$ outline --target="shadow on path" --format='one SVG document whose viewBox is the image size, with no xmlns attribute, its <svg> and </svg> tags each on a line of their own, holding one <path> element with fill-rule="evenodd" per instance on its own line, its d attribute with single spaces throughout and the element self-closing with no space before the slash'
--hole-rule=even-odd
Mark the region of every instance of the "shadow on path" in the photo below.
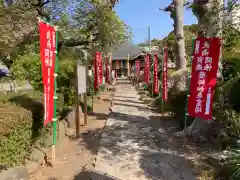
<svg viewBox="0 0 240 180">
<path fill-rule="evenodd" d="M 136 103 L 143 104 L 143 102 L 139 100 L 136 100 L 130 99 L 126 101 L 127 100 L 123 99 L 114 98 L 113 101 L 114 103 L 116 101 L 122 103 Z"/>
<path fill-rule="evenodd" d="M 104 133 L 101 135 L 100 148 L 98 152 L 96 164 L 94 169 L 98 172 L 95 174 L 99 177 L 95 180 L 100 180 L 101 175 L 105 178 L 112 180 L 116 179 L 116 177 L 122 180 L 186 180 L 196 180 L 196 175 L 191 167 L 191 163 L 186 156 L 186 151 L 182 146 L 178 139 L 174 137 L 174 131 L 177 131 L 173 121 L 171 117 L 163 117 L 153 112 L 143 103 L 137 102 L 139 96 L 131 86 L 126 87 L 118 85 L 114 99 L 122 99 L 113 101 L 112 112 L 110 113 L 103 131 Z M 86 142 L 86 148 L 91 149 L 91 145 Z M 109 177 L 104 174 L 105 173 L 115 177 Z M 95 172 L 89 174 L 93 177 Z M 100 134 L 102 130 L 97 130 Z M 83 140 L 87 138 L 83 136 Z"/>
<path fill-rule="evenodd" d="M 95 117 L 94 120 L 103 120 L 107 119 L 107 114 L 106 113 L 102 113 L 94 112 L 90 114 L 94 117 Z"/>
<path fill-rule="evenodd" d="M 129 102 L 121 103 L 117 101 L 116 103 L 116 101 L 112 103 L 114 104 L 112 105 L 118 106 L 131 107 L 129 108 L 133 107 L 131 108 L 136 108 L 141 111 L 147 111 L 150 109 L 146 106 L 144 107 L 143 105 L 139 105 L 127 104 Z"/>
<path fill-rule="evenodd" d="M 111 112 L 108 119 L 114 118 L 117 122 L 111 125 L 105 125 L 104 132 L 101 143 L 101 154 L 103 154 L 106 161 L 113 162 L 113 164 L 118 163 L 122 157 L 130 156 L 130 160 L 128 163 L 120 165 L 121 171 L 123 172 L 132 168 L 131 165 L 131 158 L 138 158 L 139 167 L 144 172 L 144 176 L 154 180 L 166 179 L 167 180 L 193 180 L 197 179 L 192 175 L 190 162 L 185 158 L 184 149 L 169 136 L 170 131 L 169 128 L 173 123 L 164 123 L 168 120 L 171 121 L 171 117 L 150 116 L 149 120 L 141 116 L 136 116 L 123 113 Z M 83 136 L 84 142 L 90 142 L 85 138 L 90 138 L 92 135 L 88 136 Z M 90 143 L 85 143 L 88 149 L 93 149 Z M 98 130 L 100 132 L 92 134 L 99 134 L 103 130 L 99 129 Z"/>
<path fill-rule="evenodd" d="M 113 177 L 110 177 L 109 175 L 94 171 L 84 171 L 86 170 L 83 171 L 77 175 L 75 176 L 73 180 L 120 180 Z"/>
</svg>

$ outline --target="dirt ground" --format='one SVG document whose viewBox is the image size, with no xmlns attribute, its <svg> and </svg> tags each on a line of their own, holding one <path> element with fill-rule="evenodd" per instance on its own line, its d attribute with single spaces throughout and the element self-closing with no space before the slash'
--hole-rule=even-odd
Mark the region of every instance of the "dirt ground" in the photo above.
<svg viewBox="0 0 240 180">
<path fill-rule="evenodd" d="M 81 134 L 79 139 L 71 139 L 66 136 L 57 144 L 56 151 L 56 163 L 54 167 L 52 167 L 45 165 L 39 170 L 34 174 L 31 175 L 30 180 L 75 180 L 80 179 L 79 174 L 85 169 L 91 169 L 93 166 L 97 152 L 99 148 L 99 144 L 101 132 L 101 129 L 104 127 L 111 103 L 112 95 L 114 95 L 110 92 L 106 92 L 101 94 L 101 99 L 96 99 L 93 109 L 93 113 L 89 113 L 88 121 L 88 125 L 85 127 L 81 127 L 80 130 Z M 51 161 L 51 148 L 47 149 L 47 155 Z"/>
</svg>

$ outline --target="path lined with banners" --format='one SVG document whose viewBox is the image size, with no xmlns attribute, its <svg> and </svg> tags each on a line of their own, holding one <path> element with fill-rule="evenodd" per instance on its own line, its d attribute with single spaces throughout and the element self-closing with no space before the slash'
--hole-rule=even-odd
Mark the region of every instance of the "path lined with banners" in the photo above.
<svg viewBox="0 0 240 180">
<path fill-rule="evenodd" d="M 95 180 L 164 180 L 195 180 L 196 178 L 190 165 L 185 158 L 185 154 L 179 150 L 179 147 L 173 145 L 168 134 L 164 128 L 154 126 L 154 121 L 161 121 L 161 117 L 153 112 L 144 104 L 139 99 L 140 97 L 134 87 L 130 85 L 128 79 L 118 79 L 115 94 L 113 101 L 112 112 L 107 120 L 102 136 L 100 144 L 100 149 L 98 153 L 95 167 L 91 174 L 91 178 Z"/>
</svg>

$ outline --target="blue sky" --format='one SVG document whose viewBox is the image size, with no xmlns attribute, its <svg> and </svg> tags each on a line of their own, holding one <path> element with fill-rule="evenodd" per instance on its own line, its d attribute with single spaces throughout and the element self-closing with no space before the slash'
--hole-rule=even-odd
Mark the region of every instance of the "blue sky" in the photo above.
<svg viewBox="0 0 240 180">
<path fill-rule="evenodd" d="M 173 23 L 168 13 L 159 11 L 158 9 L 165 7 L 173 0 L 120 0 L 120 3 L 116 6 L 115 10 L 122 20 L 132 28 L 133 36 L 134 34 L 133 41 L 135 43 L 139 43 L 145 41 L 148 37 L 148 24 L 151 28 L 151 39 L 156 38 L 161 39 L 174 29 L 172 25 Z M 191 10 L 184 10 L 184 25 L 190 25 L 198 22 L 196 18 L 192 13 Z"/>
</svg>

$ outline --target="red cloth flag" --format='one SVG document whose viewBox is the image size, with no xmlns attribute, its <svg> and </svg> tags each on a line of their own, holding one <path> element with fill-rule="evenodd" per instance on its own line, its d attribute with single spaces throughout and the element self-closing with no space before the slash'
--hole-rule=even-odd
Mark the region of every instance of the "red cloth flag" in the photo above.
<svg viewBox="0 0 240 180">
<path fill-rule="evenodd" d="M 44 125 L 46 125 L 50 122 L 52 122 L 54 113 L 54 79 L 55 81 L 54 72 L 55 68 L 56 52 L 56 32 L 55 28 L 46 23 L 42 21 L 39 23 L 40 41 L 40 57 L 42 65 L 42 74 L 44 94 Z"/>
<path fill-rule="evenodd" d="M 148 85 L 150 81 L 150 56 L 148 53 L 145 58 L 145 62 L 144 75 L 145 83 Z"/>
<path fill-rule="evenodd" d="M 103 57 L 101 56 L 103 56 L 102 52 L 100 52 L 99 61 L 99 84 L 102 85 L 103 81 Z"/>
<path fill-rule="evenodd" d="M 195 40 L 194 45 L 194 54 L 193 58 L 191 75 L 190 88 L 190 94 L 188 104 L 188 112 L 190 116 L 197 117 L 207 120 L 212 120 L 212 109 L 214 90 L 216 83 L 216 78 L 218 69 L 218 65 L 220 53 L 221 42 L 219 38 L 200 38 L 200 37 Z"/>
<path fill-rule="evenodd" d="M 154 70 L 153 75 L 153 92 L 155 95 L 159 93 L 159 89 L 158 76 L 158 58 L 156 54 L 154 56 L 154 68 L 153 72 Z"/>
<path fill-rule="evenodd" d="M 167 102 L 168 88 L 167 76 L 168 74 L 168 51 L 167 47 L 165 48 L 164 49 L 164 55 L 163 68 L 162 85 L 162 97 L 165 102 Z"/>
<path fill-rule="evenodd" d="M 99 88 L 99 85 L 102 84 L 102 78 L 101 80 L 102 76 L 102 56 L 101 52 L 96 52 L 95 56 L 94 65 L 94 88 L 97 92 Z"/>
</svg>

